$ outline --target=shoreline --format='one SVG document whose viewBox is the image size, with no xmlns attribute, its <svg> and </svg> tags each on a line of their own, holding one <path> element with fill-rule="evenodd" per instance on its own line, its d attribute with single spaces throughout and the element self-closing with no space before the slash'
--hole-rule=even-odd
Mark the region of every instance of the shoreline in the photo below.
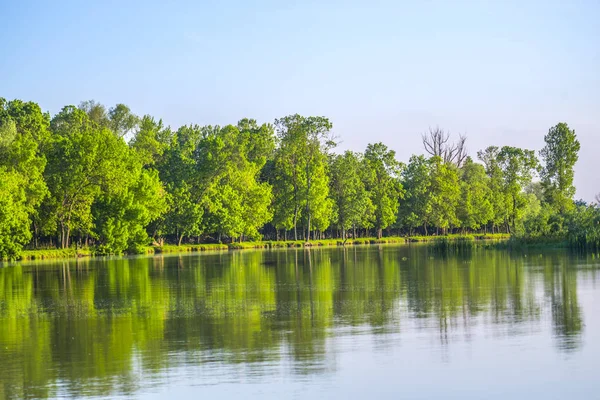
<svg viewBox="0 0 600 400">
<path fill-rule="evenodd" d="M 169 244 L 161 246 L 146 246 L 141 253 L 118 254 L 114 256 L 166 254 L 213 251 L 257 249 L 318 247 L 393 244 L 432 243 L 489 241 L 504 242 L 511 237 L 507 234 L 487 234 L 465 235 L 455 234 L 457 235 L 437 236 L 386 237 L 379 239 L 375 238 L 339 239 L 312 240 L 308 242 L 303 240 L 293 241 L 260 241 L 222 244 L 214 243 L 173 245 Z M 93 248 L 76 249 L 70 248 L 68 249 L 47 249 L 23 250 L 21 254 L 15 261 L 50 260 L 107 256 L 107 254 L 95 254 Z M 6 262 L 10 260 L 0 260 Z"/>
</svg>

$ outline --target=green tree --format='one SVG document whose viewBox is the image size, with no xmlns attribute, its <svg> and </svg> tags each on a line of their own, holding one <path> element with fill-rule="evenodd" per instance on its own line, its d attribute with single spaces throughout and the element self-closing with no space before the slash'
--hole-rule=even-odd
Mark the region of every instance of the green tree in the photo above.
<svg viewBox="0 0 600 400">
<path fill-rule="evenodd" d="M 171 183 L 168 187 L 168 193 L 167 197 L 168 205 L 166 217 L 166 227 L 168 232 L 175 233 L 177 240 L 179 246 L 185 237 L 193 236 L 197 236 L 201 234 L 201 226 L 203 218 L 203 209 L 200 203 L 193 198 L 190 187 L 184 180 L 176 183 Z"/>
<path fill-rule="evenodd" d="M 17 257 L 20 253 L 24 245 L 31 240 L 30 222 L 24 187 L 25 181 L 23 176 L 17 172 L 8 170 L 6 166 L 0 166 L 0 259 L 12 259 Z"/>
<path fill-rule="evenodd" d="M 370 194 L 372 202 L 374 206 L 374 226 L 376 229 L 378 238 L 382 238 L 382 231 L 392 225 L 396 220 L 399 207 L 399 201 L 403 196 L 403 189 L 399 178 L 403 165 L 395 159 L 395 151 L 389 149 L 382 143 L 376 143 L 374 144 L 369 144 L 364 154 L 366 173 L 366 187 Z"/>
<path fill-rule="evenodd" d="M 457 170 L 454 165 L 443 161 L 440 157 L 436 156 L 431 158 L 431 172 L 430 176 L 431 182 L 430 186 L 431 200 L 431 221 L 434 226 L 442 229 L 444 233 L 451 227 L 458 225 L 458 220 L 456 214 L 456 210 L 460 194 L 460 189 Z"/>
<path fill-rule="evenodd" d="M 111 108 L 108 113 L 109 122 L 108 123 L 109 128 L 119 137 L 123 137 L 135 129 L 139 122 L 139 118 L 131 112 L 130 108 L 124 104 L 118 104 Z"/>
<path fill-rule="evenodd" d="M 170 145 L 173 138 L 173 134 L 170 128 L 164 126 L 162 120 L 157 121 L 149 115 L 145 115 L 139 122 L 138 128 L 130 142 L 130 146 L 134 149 L 144 166 L 149 167 L 158 166 L 165 151 Z"/>
<path fill-rule="evenodd" d="M 271 222 L 277 231 L 277 236 L 279 239 L 279 230 L 283 230 L 283 239 L 287 241 L 287 231 L 293 228 L 295 223 L 294 217 L 298 215 L 294 211 L 296 204 L 296 195 L 295 186 L 290 178 L 294 175 L 287 173 L 283 173 L 282 168 L 287 167 L 283 160 L 282 153 L 278 150 L 276 153 L 275 159 L 267 161 L 262 173 L 264 179 L 271 184 L 273 197 L 272 204 L 273 217 Z"/>
<path fill-rule="evenodd" d="M 460 171 L 461 175 L 460 182 L 460 194 L 457 209 L 457 216 L 460 222 L 461 228 L 476 230 L 485 225 L 493 218 L 493 208 L 490 200 L 491 196 L 491 192 L 489 182 L 490 178 L 486 175 L 485 168 L 480 164 L 476 163 L 468 156 Z"/>
<path fill-rule="evenodd" d="M 274 222 L 276 226 L 288 229 L 290 220 L 294 230 L 294 238 L 298 241 L 297 226 L 302 215 L 306 224 L 306 240 L 310 239 L 311 223 L 314 210 L 322 210 L 327 199 L 328 183 L 328 177 L 325 173 L 328 151 L 335 145 L 331 139 L 330 131 L 332 126 L 329 120 L 323 117 L 305 117 L 295 114 L 276 120 L 278 145 L 275 155 L 275 169 L 281 176 L 273 181 L 277 198 L 274 204 L 276 218 Z M 321 226 L 325 224 L 325 213 L 319 211 Z"/>
<path fill-rule="evenodd" d="M 544 162 L 541 177 L 546 202 L 550 204 L 558 211 L 563 213 L 573 208 L 573 197 L 575 194 L 575 188 L 573 184 L 574 174 L 574 166 L 578 159 L 578 153 L 580 149 L 580 144 L 575 134 L 574 130 L 571 130 L 566 123 L 560 123 L 550 129 L 544 138 L 546 146 L 539 152 Z"/>
<path fill-rule="evenodd" d="M 528 203 L 524 189 L 531 181 L 534 175 L 539 169 L 539 163 L 533 151 L 507 146 L 505 146 L 498 150 L 496 147 L 489 148 L 479 156 L 484 158 L 484 163 L 493 165 L 487 168 L 495 174 L 501 171 L 502 181 L 502 191 L 504 195 L 504 204 L 506 212 L 505 224 L 508 231 L 514 230 L 518 221 L 522 218 Z M 495 157 L 495 160 L 487 160 L 486 155 Z M 494 179 L 494 175 L 491 180 L 495 183 Z"/>
<path fill-rule="evenodd" d="M 346 239 L 346 231 L 353 227 L 360 226 L 362 221 L 372 208 L 372 203 L 361 176 L 361 171 L 364 164 L 362 159 L 362 155 L 354 153 L 350 151 L 347 151 L 343 154 L 331 157 L 330 176 L 330 193 L 335 210 L 333 214 L 335 217 L 334 222 L 341 232 L 342 239 Z"/>
<path fill-rule="evenodd" d="M 178 129 L 176 133 L 172 135 L 170 143 L 164 150 L 157 167 L 161 181 L 165 184 L 167 191 L 167 198 L 168 206 L 162 222 L 154 227 L 154 236 L 166 228 L 165 233 L 175 235 L 180 245 L 185 237 L 201 235 L 201 225 L 203 221 L 203 195 L 201 191 L 199 174 L 197 169 L 196 156 L 198 144 L 202 136 L 202 129 L 198 126 L 185 126 Z M 138 152 L 142 154 L 154 154 L 154 149 L 147 153 L 140 151 L 142 139 L 133 138 L 140 144 Z M 143 121 L 142 130 L 146 126 Z M 155 135 L 150 133 L 150 137 Z"/>
<path fill-rule="evenodd" d="M 490 201 L 492 208 L 492 214 L 491 223 L 492 233 L 494 233 L 496 228 L 505 224 L 508 219 L 509 204 L 507 204 L 510 200 L 505 191 L 503 172 L 500 166 L 499 159 L 499 155 L 500 149 L 495 146 L 490 146 L 484 150 L 478 151 L 478 157 L 484 164 L 486 173 L 489 178 L 488 184 L 490 189 Z"/>
<path fill-rule="evenodd" d="M 303 168 L 303 153 L 302 155 L 304 137 L 303 126 L 303 117 L 296 115 L 281 118 L 275 121 L 278 145 L 274 157 L 274 167 L 271 182 L 274 188 L 275 199 L 274 204 L 274 225 L 287 231 L 293 227 L 294 233 L 294 240 L 298 240 L 297 227 L 305 199 L 302 193 L 306 183 L 306 179 Z"/>
<path fill-rule="evenodd" d="M 72 106 L 67 106 L 51 120 L 52 140 L 48 152 L 48 166 L 44 172 L 51 195 L 48 201 L 54 217 L 58 225 L 61 247 L 69 247 L 71 232 L 76 229 L 81 233 L 92 231 L 93 224 L 91 208 L 96 197 L 104 188 L 117 186 L 121 181 L 122 168 L 115 168 L 121 161 L 120 157 L 115 158 L 115 154 L 119 154 L 119 139 L 111 131 L 92 122 L 85 112 Z"/>
<path fill-rule="evenodd" d="M 260 237 L 259 229 L 273 217 L 269 207 L 272 198 L 271 187 L 268 183 L 260 181 L 260 174 L 273 145 L 273 129 L 268 125 L 258 126 L 255 120 L 243 120 L 236 126 L 230 125 L 223 128 L 217 127 L 205 127 L 197 152 L 198 156 L 197 163 L 200 173 L 202 190 L 205 195 L 204 203 L 207 229 L 234 238 L 242 239 L 243 235 L 255 239 Z"/>
<path fill-rule="evenodd" d="M 5 232 L 0 234 L 3 238 L 0 247 L 0 255 L 15 257 L 32 236 L 29 228 L 33 225 L 36 241 L 39 224 L 39 206 L 48 193 L 47 186 L 43 178 L 43 173 L 46 166 L 46 159 L 42 152 L 48 141 L 49 116 L 43 113 L 37 104 L 18 100 L 8 101 L 0 98 L 0 169 L 3 176 L 2 183 L 4 194 L 1 219 L 8 225 L 1 223 L 5 228 Z"/>
<path fill-rule="evenodd" d="M 105 184 L 102 191 L 96 198 L 92 207 L 92 213 L 94 217 L 94 236 L 98 238 L 98 252 L 109 254 L 119 254 L 125 251 L 132 253 L 141 253 L 143 246 L 148 245 L 150 240 L 147 233 L 146 228 L 149 224 L 159 218 L 167 209 L 167 197 L 157 171 L 153 169 L 143 169 L 141 163 L 131 149 L 127 147 L 122 139 L 118 138 L 120 154 L 113 153 L 113 166 L 119 169 L 118 180 L 114 180 L 110 186 Z M 119 166 L 116 161 L 118 156 L 122 158 Z"/>
<path fill-rule="evenodd" d="M 413 228 L 422 227 L 426 236 L 428 233 L 427 227 L 431 222 L 431 208 L 432 204 L 431 193 L 431 159 L 427 159 L 422 155 L 417 156 L 412 155 L 407 166 L 402 173 L 402 184 L 405 191 L 404 201 L 401 202 L 399 210 L 399 218 L 401 226 L 408 228 L 410 235 Z"/>
<path fill-rule="evenodd" d="M 304 157 L 303 164 L 305 171 L 306 182 L 305 195 L 306 241 L 310 240 L 311 228 L 311 221 L 315 212 L 319 217 L 319 227 L 321 228 L 329 226 L 331 203 L 328 199 L 328 176 L 326 172 L 327 153 L 329 149 L 335 145 L 330 135 L 332 125 L 328 119 L 323 117 L 309 117 L 304 119 L 304 130 L 305 134 Z"/>
</svg>

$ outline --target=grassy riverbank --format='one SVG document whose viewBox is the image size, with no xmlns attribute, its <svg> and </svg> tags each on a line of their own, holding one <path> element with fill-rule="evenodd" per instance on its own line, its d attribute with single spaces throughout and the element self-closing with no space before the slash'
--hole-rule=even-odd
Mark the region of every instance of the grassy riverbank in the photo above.
<svg viewBox="0 0 600 400">
<path fill-rule="evenodd" d="M 27 250 L 23 250 L 18 260 L 35 260 L 54 259 L 71 258 L 84 257 L 88 257 L 93 255 L 93 249 L 78 249 L 70 248 L 68 249 L 47 249 Z"/>
<path fill-rule="evenodd" d="M 486 235 L 462 235 L 428 236 L 396 237 L 346 239 L 348 240 L 334 239 L 312 240 L 308 242 L 302 240 L 294 241 L 264 241 L 221 244 L 185 244 L 180 246 L 174 245 L 150 246 L 142 247 L 140 254 L 162 254 L 193 252 L 274 248 L 290 248 L 363 245 L 382 244 L 399 244 L 437 242 L 467 242 L 483 240 L 504 241 L 509 239 L 511 235 L 503 234 L 490 234 Z M 94 248 L 76 249 L 70 248 L 68 249 L 48 249 L 24 250 L 18 260 L 36 260 L 59 259 L 95 256 Z"/>
</svg>

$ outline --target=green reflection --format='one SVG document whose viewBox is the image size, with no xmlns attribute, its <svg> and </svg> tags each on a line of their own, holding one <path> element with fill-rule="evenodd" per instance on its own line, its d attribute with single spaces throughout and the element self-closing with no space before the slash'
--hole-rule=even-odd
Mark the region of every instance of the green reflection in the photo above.
<svg viewBox="0 0 600 400">
<path fill-rule="evenodd" d="M 258 375 L 272 363 L 287 361 L 295 374 L 309 374 L 329 370 L 327 341 L 338 329 L 367 330 L 373 334 L 402 332 L 404 325 L 415 325 L 417 329 L 437 327 L 441 344 L 451 344 L 453 331 L 472 329 L 481 324 L 499 326 L 498 334 L 517 335 L 526 324 L 543 324 L 545 312 L 551 316 L 555 342 L 559 350 L 573 351 L 580 347 L 584 316 L 577 295 L 577 274 L 589 273 L 573 266 L 594 261 L 556 253 L 533 258 L 488 250 L 448 255 L 425 246 L 355 246 L 347 248 L 225 252 L 216 254 L 95 260 L 23 265 L 0 269 L 0 376 L 0 398 L 44 398 L 67 392 L 70 396 L 107 396 L 113 393 L 134 393 L 142 383 L 138 375 L 159 374 L 175 366 L 218 361 L 231 365 L 248 363 Z"/>
</svg>

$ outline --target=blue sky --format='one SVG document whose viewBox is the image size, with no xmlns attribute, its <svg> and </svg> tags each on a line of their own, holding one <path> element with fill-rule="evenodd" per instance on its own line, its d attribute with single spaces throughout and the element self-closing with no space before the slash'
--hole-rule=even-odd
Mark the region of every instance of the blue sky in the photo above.
<svg viewBox="0 0 600 400">
<path fill-rule="evenodd" d="M 576 169 L 577 196 L 590 200 L 600 191 L 598 154 L 600 139 L 600 1 L 337 1 L 68 1 L 0 1 L 0 97 L 37 101 L 45 110 L 55 113 L 63 106 L 92 98 L 109 106 L 119 102 L 128 104 L 134 112 L 159 117 L 175 128 L 183 124 L 228 124 L 248 116 L 265 123 L 291 113 L 328 116 L 342 142 L 339 149 L 362 150 L 368 142 L 382 141 L 395 150 L 400 160 L 407 161 L 411 154 L 422 152 L 419 134 L 436 125 L 455 133 L 467 133 L 471 155 L 489 145 L 510 145 L 540 150 L 547 128 L 563 120 L 575 129 L 583 148 Z"/>
</svg>

